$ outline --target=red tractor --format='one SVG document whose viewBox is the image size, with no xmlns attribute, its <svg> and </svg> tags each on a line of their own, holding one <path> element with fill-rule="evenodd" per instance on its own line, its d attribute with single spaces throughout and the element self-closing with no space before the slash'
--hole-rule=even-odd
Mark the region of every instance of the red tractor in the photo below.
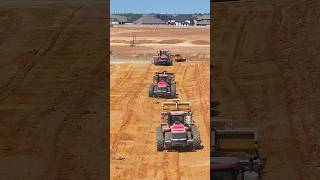
<svg viewBox="0 0 320 180">
<path fill-rule="evenodd" d="M 165 71 L 161 72 L 156 72 L 153 78 L 154 83 L 150 85 L 149 90 L 149 97 L 156 97 L 175 98 L 176 96 L 176 84 L 174 80 L 175 77 L 173 73 L 169 73 Z"/>
<path fill-rule="evenodd" d="M 213 180 L 260 180 L 263 178 L 256 171 L 257 164 L 251 158 L 250 162 L 244 162 L 239 159 L 240 158 L 234 157 L 211 157 L 210 164 L 210 179 Z"/>
<path fill-rule="evenodd" d="M 260 156 L 258 142 L 257 129 L 253 128 L 234 128 L 233 125 L 232 120 L 228 119 L 224 119 L 220 117 L 216 110 L 220 103 L 218 102 L 212 102 L 211 105 L 211 124 L 210 122 L 211 128 L 211 145 L 210 154 L 211 158 L 210 167 L 210 179 L 217 180 L 215 179 L 224 180 L 259 180 L 263 179 L 264 173 L 264 169 L 267 159 Z"/>
<path fill-rule="evenodd" d="M 154 64 L 157 65 L 161 65 L 172 66 L 173 64 L 173 60 L 172 56 L 169 51 L 161 51 L 161 49 L 156 57 L 154 57 Z"/>
<path fill-rule="evenodd" d="M 191 103 L 189 102 L 182 102 L 179 100 L 171 102 L 164 102 L 162 105 L 162 109 L 160 127 L 156 127 L 156 142 L 158 151 L 162 151 L 166 149 L 169 150 L 176 148 L 186 148 L 194 150 L 202 147 L 201 143 L 200 134 L 197 127 L 194 123 L 193 118 L 192 120 Z"/>
</svg>

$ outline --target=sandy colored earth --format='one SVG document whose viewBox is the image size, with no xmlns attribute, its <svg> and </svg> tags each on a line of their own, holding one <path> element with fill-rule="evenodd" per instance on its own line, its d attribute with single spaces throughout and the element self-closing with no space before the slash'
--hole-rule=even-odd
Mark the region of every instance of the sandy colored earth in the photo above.
<svg viewBox="0 0 320 180">
<path fill-rule="evenodd" d="M 52 2 L 48 1 L 7 1 L 0 4 L 0 125 L 0 179 L 17 180 L 58 179 L 62 180 L 77 179 L 107 179 L 107 157 L 108 153 L 106 136 L 107 118 L 107 64 L 106 37 L 107 27 L 105 22 L 106 4 L 102 3 L 75 1 L 71 2 L 59 1 Z"/>
<path fill-rule="evenodd" d="M 210 56 L 209 54 L 210 48 L 210 28 L 160 28 L 142 27 L 144 28 L 131 27 L 125 26 L 127 27 L 112 27 L 110 33 L 110 39 L 112 55 L 116 57 L 139 57 L 143 56 L 146 58 L 150 58 L 154 55 L 160 50 L 166 50 L 170 49 L 176 53 L 182 54 L 186 57 L 195 60 L 209 60 Z M 132 47 L 131 48 L 130 44 L 133 39 L 133 36 L 136 36 L 136 46 Z"/>
<path fill-rule="evenodd" d="M 320 175 L 320 117 L 319 110 L 320 76 L 319 72 L 320 64 L 319 58 L 320 54 L 320 23 L 319 19 L 320 11 L 320 2 L 315 0 L 286 1 L 282 0 L 267 1 L 263 0 L 257 1 L 239 1 L 217 3 L 213 4 L 214 14 L 212 33 L 212 41 L 214 73 L 214 99 L 222 102 L 222 116 L 231 117 L 237 126 L 258 128 L 261 153 L 268 158 L 265 179 L 316 180 Z"/>
<path fill-rule="evenodd" d="M 110 123 L 111 179 L 118 179 L 210 179 L 210 174 L 209 168 L 210 136 L 209 101 L 210 97 L 209 90 L 210 82 L 210 65 L 208 60 L 190 61 L 182 63 L 175 63 L 172 67 L 154 66 L 147 57 L 146 59 L 137 61 L 122 59 L 121 63 L 117 60 L 112 60 L 110 68 L 110 86 L 111 90 L 110 97 Z M 200 131 L 202 142 L 205 148 L 192 152 L 157 152 L 156 147 L 155 130 L 159 125 L 161 108 L 161 104 L 165 99 L 148 98 L 148 88 L 155 72 L 165 70 L 175 72 L 177 84 L 177 91 L 179 98 L 187 101 L 191 101 L 194 115 L 194 119 Z M 170 32 L 174 37 L 173 42 L 178 38 L 183 39 L 188 30 L 173 31 L 163 28 L 161 29 L 152 29 L 152 31 L 157 31 L 159 36 L 152 36 L 151 40 L 160 42 L 165 40 L 172 41 L 164 34 Z M 138 45 L 134 47 L 127 46 L 128 49 L 136 49 L 131 51 L 124 51 L 116 44 L 111 43 L 111 48 L 113 52 L 121 53 L 122 57 L 130 57 L 131 54 L 145 57 L 139 53 L 150 47 Z M 134 31 L 139 31 L 139 39 L 147 41 L 152 34 L 150 29 L 134 29 Z M 194 34 L 188 38 L 193 41 L 209 39 L 209 34 Z M 129 30 L 116 28 L 118 29 L 111 29 L 111 40 L 118 39 L 118 34 Z M 209 57 L 209 46 L 198 52 Z M 178 49 L 178 44 L 165 45 L 169 49 Z M 182 53 L 182 55 L 188 54 L 190 46 L 185 46 L 186 53 Z M 148 52 L 155 53 L 150 50 L 155 47 L 151 46 Z M 135 51 L 140 47 L 142 51 Z M 198 53 L 195 49 L 193 52 Z M 141 38 L 145 36 L 145 40 Z"/>
</svg>

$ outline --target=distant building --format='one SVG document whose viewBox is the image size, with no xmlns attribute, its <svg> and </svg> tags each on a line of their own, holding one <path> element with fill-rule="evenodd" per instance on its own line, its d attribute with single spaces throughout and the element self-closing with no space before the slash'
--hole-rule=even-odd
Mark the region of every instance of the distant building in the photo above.
<svg viewBox="0 0 320 180">
<path fill-rule="evenodd" d="M 178 14 L 180 15 L 176 15 L 174 18 L 175 20 L 175 24 L 178 26 L 187 26 L 194 25 L 194 18 L 192 14 Z"/>
<path fill-rule="evenodd" d="M 126 24 L 127 20 L 127 17 L 121 15 L 115 14 L 111 14 L 110 19 L 110 24 Z"/>
<path fill-rule="evenodd" d="M 167 23 L 169 25 L 176 25 L 176 23 L 174 19 L 170 20 L 168 20 Z"/>
<path fill-rule="evenodd" d="M 142 17 L 133 22 L 133 24 L 144 25 L 163 25 L 167 24 L 167 22 L 162 20 L 161 19 L 156 17 L 156 15 L 150 14 L 144 14 Z"/>
<path fill-rule="evenodd" d="M 203 15 L 197 16 L 197 17 L 194 21 L 195 26 L 210 26 L 210 14 L 205 14 Z"/>
</svg>

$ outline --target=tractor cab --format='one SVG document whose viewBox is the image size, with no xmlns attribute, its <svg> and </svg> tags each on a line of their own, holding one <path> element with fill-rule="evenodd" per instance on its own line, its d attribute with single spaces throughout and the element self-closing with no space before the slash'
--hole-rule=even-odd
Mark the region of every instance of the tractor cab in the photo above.
<svg viewBox="0 0 320 180">
<path fill-rule="evenodd" d="M 157 128 L 157 150 L 161 151 L 165 149 L 175 149 L 194 150 L 199 149 L 202 147 L 201 143 L 200 134 L 196 125 L 193 121 L 192 116 L 191 106 L 191 102 L 181 102 L 181 100 L 173 100 L 175 101 L 162 102 L 162 109 L 160 123 L 160 127 Z"/>
<path fill-rule="evenodd" d="M 157 72 L 153 77 L 153 83 L 150 85 L 149 90 L 149 97 L 163 97 L 172 98 L 176 97 L 176 88 L 174 78 L 174 73 L 169 73 L 165 71 L 161 72 Z"/>
<path fill-rule="evenodd" d="M 169 111 L 168 118 L 168 122 L 169 126 L 172 126 L 174 124 L 179 124 L 177 123 L 185 124 L 185 112 L 183 111 L 171 111 L 170 113 Z"/>
<path fill-rule="evenodd" d="M 193 123 L 192 122 L 191 112 L 179 111 L 172 111 L 167 114 L 167 121 L 169 126 L 173 126 L 171 125 L 180 123 L 184 125 L 185 126 L 189 126 Z"/>
<path fill-rule="evenodd" d="M 167 65 L 171 66 L 173 65 L 173 61 L 171 53 L 168 51 L 161 51 L 161 49 L 156 57 L 154 57 L 154 64 L 157 65 Z"/>
<path fill-rule="evenodd" d="M 154 81 L 156 85 L 154 86 L 157 86 L 159 88 L 165 88 L 169 87 L 171 83 L 171 79 L 170 76 L 169 76 L 166 74 L 160 74 L 156 76 L 155 77 Z"/>
<path fill-rule="evenodd" d="M 169 54 L 169 52 L 168 51 L 164 51 L 160 50 L 159 53 L 160 57 L 161 55 L 165 55 L 168 56 Z"/>
<path fill-rule="evenodd" d="M 168 51 L 161 51 L 160 49 L 159 55 L 161 59 L 165 59 L 169 58 L 169 54 Z"/>
<path fill-rule="evenodd" d="M 162 81 L 168 83 L 172 83 L 174 81 L 174 77 L 173 73 L 167 73 L 165 70 L 164 72 L 158 73 L 157 72 L 154 76 L 154 82 L 158 83 Z"/>
</svg>

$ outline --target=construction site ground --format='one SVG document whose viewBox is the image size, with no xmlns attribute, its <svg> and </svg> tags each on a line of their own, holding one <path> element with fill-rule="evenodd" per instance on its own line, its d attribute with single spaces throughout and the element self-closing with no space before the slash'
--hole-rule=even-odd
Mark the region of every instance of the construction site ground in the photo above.
<svg viewBox="0 0 320 180">
<path fill-rule="evenodd" d="M 116 58 L 140 58 L 144 60 L 151 57 L 156 54 L 158 50 L 170 50 L 182 55 L 193 60 L 209 60 L 210 56 L 209 54 L 210 44 L 210 28 L 196 28 L 192 27 L 188 28 L 158 28 L 157 26 L 141 27 L 137 28 L 136 26 L 130 27 L 131 26 L 120 27 L 111 27 L 110 35 L 110 39 L 112 56 Z M 133 36 L 135 36 L 135 47 L 131 47 L 130 44 L 133 39 Z"/>
<path fill-rule="evenodd" d="M 214 72 L 214 99 L 221 102 L 223 117 L 232 118 L 236 127 L 256 127 L 258 130 L 261 153 L 268 158 L 265 179 L 272 180 L 278 179 L 303 180 L 318 180 L 320 175 L 320 103 L 319 99 L 320 87 L 320 76 L 319 72 L 320 66 L 320 22 L 319 18 L 320 12 L 320 2 L 315 0 L 262 0 L 250 1 L 241 0 L 217 3 L 212 6 L 214 15 L 211 37 Z"/>
<path fill-rule="evenodd" d="M 147 28 L 129 29 L 116 27 L 118 28 L 111 28 L 111 49 L 113 53 L 111 61 L 110 72 L 111 93 L 110 96 L 110 123 L 111 179 L 209 179 L 210 175 L 209 167 L 210 133 L 209 102 L 210 96 L 209 92 L 210 86 L 209 43 L 205 45 L 185 44 L 180 44 L 180 41 L 196 41 L 198 40 L 209 41 L 209 29 L 189 29 Z M 155 129 L 159 126 L 161 107 L 161 103 L 165 99 L 148 98 L 148 90 L 149 86 L 152 82 L 154 73 L 162 70 L 173 71 L 176 77 L 178 97 L 184 100 L 192 102 L 192 107 L 194 115 L 194 119 L 200 131 L 202 142 L 204 148 L 193 152 L 180 152 L 176 151 L 170 152 L 157 152 L 156 148 Z M 174 66 L 156 66 L 152 64 L 150 55 L 157 53 L 157 50 L 163 48 L 178 52 L 185 56 L 189 57 L 187 62 L 178 63 L 174 63 Z M 143 41 L 154 40 L 152 44 L 144 43 L 138 44 L 134 47 L 129 46 L 130 43 L 121 44 L 113 42 L 118 39 L 122 39 L 129 42 L 132 38 L 132 34 L 136 34 L 138 40 Z M 170 42 L 170 44 L 158 44 L 162 41 Z M 121 60 L 115 58 L 121 56 Z M 174 43 L 175 39 L 180 40 Z"/>
<path fill-rule="evenodd" d="M 25 1 L 13 0 L 0 2 L 0 129 L 0 179 L 9 180 L 37 180 L 43 179 L 50 180 L 93 179 L 106 179 L 107 175 L 107 110 L 108 93 L 107 52 L 106 46 L 107 34 L 106 4 L 94 1 Z"/>
</svg>

